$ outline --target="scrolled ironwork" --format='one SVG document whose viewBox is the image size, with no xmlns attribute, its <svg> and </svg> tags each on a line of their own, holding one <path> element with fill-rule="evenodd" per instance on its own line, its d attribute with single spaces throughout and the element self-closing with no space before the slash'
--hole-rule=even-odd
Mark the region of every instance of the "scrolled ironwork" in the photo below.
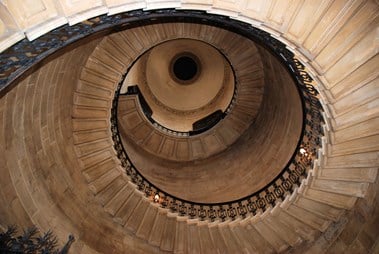
<svg viewBox="0 0 379 254">
<path fill-rule="evenodd" d="M 240 34 L 260 44 L 272 52 L 285 65 L 295 81 L 302 99 L 303 111 L 303 132 L 295 153 L 288 164 L 276 178 L 261 190 L 246 197 L 228 202 L 216 204 L 203 204 L 187 201 L 173 196 L 161 190 L 149 182 L 141 175 L 131 162 L 124 150 L 118 132 L 117 117 L 116 113 L 118 96 L 118 90 L 116 91 L 111 112 L 111 124 L 110 128 L 114 144 L 114 148 L 124 170 L 131 182 L 135 183 L 140 191 L 153 201 L 154 195 L 159 194 L 158 203 L 163 207 L 171 210 L 181 216 L 187 216 L 211 221 L 244 218 L 250 214 L 254 216 L 281 201 L 297 187 L 307 176 L 309 169 L 313 167 L 313 163 L 317 156 L 317 151 L 321 146 L 322 127 L 323 123 L 322 109 L 315 86 L 315 82 L 299 59 L 281 42 L 274 38 L 268 33 L 243 22 L 235 20 L 222 16 L 210 14 L 200 11 L 165 9 L 167 10 L 151 10 L 147 11 L 139 10 L 117 14 L 111 16 L 103 15 L 72 26 L 65 25 L 46 34 L 31 42 L 26 39 L 19 42 L 3 52 L 0 57 L 0 91 L 6 91 L 14 82 L 18 78 L 31 67 L 58 50 L 90 35 L 105 34 L 142 25 L 152 24 L 159 22 L 173 22 L 177 21 L 197 23 L 217 26 Z M 300 154 L 300 148 L 304 148 L 308 154 Z"/>
<path fill-rule="evenodd" d="M 321 113 L 322 109 L 318 99 L 318 93 L 314 86 L 314 81 L 307 72 L 305 67 L 295 55 L 287 49 L 283 43 L 279 42 L 267 33 L 251 27 L 249 31 L 248 35 L 254 34 L 251 38 L 258 42 L 263 44 L 281 59 L 282 63 L 285 64 L 293 77 L 302 99 L 303 111 L 303 131 L 295 153 L 288 164 L 274 180 L 259 191 L 241 199 L 217 204 L 208 204 L 192 202 L 175 197 L 161 190 L 149 182 L 145 179 L 142 181 L 143 176 L 139 174 L 137 168 L 136 170 L 128 160 L 130 167 L 125 168 L 127 174 L 131 176 L 131 180 L 149 197 L 154 193 L 158 193 L 161 198 L 160 205 L 181 216 L 187 216 L 190 218 L 195 218 L 212 221 L 219 220 L 223 221 L 228 220 L 233 220 L 237 218 L 245 218 L 248 214 L 255 215 L 263 212 L 269 208 L 275 206 L 277 202 L 283 201 L 287 195 L 293 192 L 307 176 L 309 169 L 313 167 L 313 162 L 316 158 L 317 152 L 321 145 L 320 138 L 323 135 L 322 130 L 323 118 Z M 122 145 L 120 139 L 116 138 L 114 141 L 117 154 L 124 154 L 119 157 L 121 161 L 125 160 L 127 156 L 124 151 L 118 151 Z M 112 132 L 117 126 L 116 107 L 112 108 Z M 299 153 L 301 148 L 305 150 L 306 154 Z M 116 92 L 115 101 L 118 99 Z"/>
</svg>

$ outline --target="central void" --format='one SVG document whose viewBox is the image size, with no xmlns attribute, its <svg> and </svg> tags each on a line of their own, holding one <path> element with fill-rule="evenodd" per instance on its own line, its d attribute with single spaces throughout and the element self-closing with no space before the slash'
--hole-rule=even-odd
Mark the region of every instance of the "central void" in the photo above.
<svg viewBox="0 0 379 254">
<path fill-rule="evenodd" d="M 173 72 L 176 78 L 181 81 L 189 81 L 193 79 L 195 79 L 194 78 L 198 72 L 198 65 L 194 59 L 192 57 L 188 56 L 181 56 L 174 61 L 173 68 Z"/>
<path fill-rule="evenodd" d="M 178 132 L 189 132 L 194 131 L 194 124 L 204 119 L 218 111 L 225 112 L 230 104 L 233 97 L 235 86 L 235 82 L 232 68 L 223 54 L 214 47 L 207 43 L 202 41 L 191 39 L 176 39 L 161 43 L 152 48 L 141 56 L 133 65 L 128 73 L 121 89 L 121 93 L 125 93 L 129 86 L 138 86 L 139 90 L 151 112 L 149 116 L 154 122 L 167 129 Z"/>
<path fill-rule="evenodd" d="M 150 49 L 141 53 L 129 70 L 121 86 L 117 106 L 117 121 L 120 138 L 126 153 L 132 164 L 145 179 L 157 188 L 175 197 L 198 203 L 217 203 L 235 201 L 270 187 L 272 181 L 278 177 L 291 159 L 295 151 L 302 132 L 303 115 L 301 99 L 297 87 L 284 65 L 269 51 L 243 36 L 216 27 L 187 23 L 171 23 L 163 25 L 170 31 L 182 31 L 179 39 L 177 33 L 162 33 L 160 41 L 155 41 Z M 195 135 L 185 135 L 173 132 L 191 132 L 194 124 L 218 111 L 225 113 L 222 119 L 210 128 Z M 136 85 L 140 94 L 128 93 Z M 148 104 L 149 110 L 142 108 L 142 104 Z"/>
</svg>

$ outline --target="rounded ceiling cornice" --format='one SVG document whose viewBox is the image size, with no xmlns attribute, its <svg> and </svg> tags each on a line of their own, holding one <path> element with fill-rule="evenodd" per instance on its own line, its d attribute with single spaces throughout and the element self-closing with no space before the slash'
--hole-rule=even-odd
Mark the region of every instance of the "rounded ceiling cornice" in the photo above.
<svg viewBox="0 0 379 254">
<path fill-rule="evenodd" d="M 225 85 L 231 85 L 232 89 L 228 89 L 233 92 L 228 96 L 230 100 L 234 90 L 234 80 L 229 84 L 229 80 L 227 75 L 233 75 L 229 66 L 228 74 L 225 71 L 227 62 L 221 54 L 213 47 L 202 41 L 191 39 L 175 39 L 177 40 L 168 41 L 157 46 L 152 49 L 147 57 L 145 65 L 146 77 L 146 84 L 154 97 L 167 107 L 178 114 L 187 114 L 190 112 L 195 112 L 214 102 L 216 98 L 220 98 L 220 91 L 226 89 Z M 194 77 L 182 83 L 175 76 L 172 69 L 175 62 L 182 57 L 191 57 L 196 63 L 198 70 Z M 225 109 L 229 103 L 228 101 L 226 105 L 220 106 Z"/>
<path fill-rule="evenodd" d="M 149 106 L 152 112 L 151 118 L 154 122 L 168 129 L 178 132 L 189 132 L 194 131 L 193 124 L 202 119 L 219 110 L 224 111 L 227 109 L 231 102 L 235 89 L 233 70 L 222 54 L 212 46 L 195 38 L 193 39 L 188 38 L 186 39 L 176 39 L 165 41 L 156 45 L 137 60 L 130 69 L 121 88 L 120 93 L 125 93 L 128 86 L 137 85 L 144 99 Z M 191 83 L 185 82 L 185 85 L 178 83 L 172 72 L 174 62 L 179 58 L 186 55 L 194 58 L 197 62 L 198 72 L 193 78 Z"/>
<path fill-rule="evenodd" d="M 194 83 L 202 73 L 202 65 L 200 59 L 196 55 L 191 52 L 187 51 L 183 51 L 176 54 L 171 60 L 169 66 L 169 74 L 172 80 L 174 80 L 177 84 L 184 85 L 190 85 Z"/>
<path fill-rule="evenodd" d="M 141 55 L 131 66 L 119 90 L 120 96 L 117 106 L 119 116 L 117 121 L 124 139 L 132 140 L 138 146 L 155 156 L 165 160 L 178 161 L 191 161 L 208 158 L 225 150 L 239 138 L 253 122 L 260 108 L 264 90 L 264 78 L 258 49 L 253 42 L 227 30 L 204 25 L 201 31 L 206 29 L 215 36 L 208 36 L 205 32 L 194 35 L 189 27 L 199 25 L 195 23 L 170 23 L 161 25 L 162 30 L 171 27 L 182 28 L 183 24 L 188 28 L 181 33 L 182 39 L 178 40 L 176 32 L 161 34 L 161 41 L 155 40 L 147 46 L 147 51 L 141 51 Z M 150 90 L 146 78 L 145 68 L 151 50 L 160 49 L 160 45 L 167 45 L 171 48 L 171 43 L 181 43 L 181 48 L 189 41 L 195 42 L 194 47 L 201 46 L 202 54 L 206 54 L 210 46 L 212 50 L 212 54 L 222 61 L 217 65 L 206 59 L 207 65 L 214 65 L 224 73 L 224 77 L 214 78 L 215 73 L 207 73 L 207 81 L 216 82 L 216 89 L 210 97 L 208 102 L 195 110 L 178 110 L 172 111 L 155 98 Z M 142 96 L 137 103 L 142 105 L 146 102 L 149 108 L 135 114 L 130 111 L 126 113 L 125 108 L 130 103 L 136 106 L 135 102 L 127 102 L 128 87 L 138 84 Z M 189 122 L 192 126 L 215 113 L 222 112 L 212 124 L 186 132 L 179 132 L 175 127 L 185 121 Z M 239 50 L 232 44 L 225 43 L 222 39 L 227 34 L 236 41 L 239 45 L 245 49 L 245 55 L 241 58 Z M 171 124 L 162 125 L 155 121 L 154 112 L 173 119 Z M 195 91 L 198 87 L 200 93 L 208 91 L 208 82 L 201 82 L 196 86 L 187 87 Z M 128 36 L 116 33 L 113 40 L 118 40 Z M 167 64 L 177 54 L 173 51 L 167 58 Z M 192 103 L 197 103 L 198 93 L 193 93 Z M 179 97 L 169 91 L 171 100 Z M 166 56 L 161 56 L 156 58 L 158 62 Z M 154 86 L 154 80 L 159 78 L 154 78 L 149 81 Z M 128 123 L 140 123 L 136 130 L 136 125 Z M 145 136 L 137 130 L 144 130 Z M 180 90 L 188 88 L 178 86 Z M 133 118 L 138 115 L 139 121 Z M 188 96 L 186 91 L 182 96 Z M 244 92 L 238 93 L 239 88 Z M 237 103 L 241 105 L 234 108 Z M 167 71 L 167 67 L 161 67 Z M 169 79 L 167 72 L 165 77 Z M 171 129 L 167 129 L 171 126 L 175 126 Z M 206 44 L 206 49 L 202 48 Z"/>
</svg>

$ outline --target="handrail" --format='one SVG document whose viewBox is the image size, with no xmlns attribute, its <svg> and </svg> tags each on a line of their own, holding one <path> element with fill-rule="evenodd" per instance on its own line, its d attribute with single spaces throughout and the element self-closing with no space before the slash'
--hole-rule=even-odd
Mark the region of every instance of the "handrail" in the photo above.
<svg viewBox="0 0 379 254">
<path fill-rule="evenodd" d="M 154 195 L 159 194 L 158 204 L 182 215 L 203 220 L 232 219 L 239 217 L 245 218 L 249 213 L 254 215 L 264 211 L 289 195 L 301 183 L 302 179 L 306 178 L 309 170 L 313 166 L 313 162 L 317 157 L 317 152 L 321 145 L 322 127 L 323 123 L 322 110 L 318 97 L 318 93 L 314 87 L 314 82 L 299 59 L 287 49 L 285 45 L 274 38 L 268 33 L 241 21 L 233 20 L 228 17 L 206 13 L 201 11 L 166 9 L 164 10 L 137 10 L 109 16 L 103 15 L 72 26 L 64 25 L 42 36 L 31 42 L 26 39 L 22 40 L 3 52 L 0 57 L 0 96 L 4 95 L 27 71 L 59 50 L 80 40 L 87 36 L 103 35 L 115 31 L 130 28 L 144 24 L 151 24 L 159 22 L 174 22 L 178 19 L 182 22 L 188 22 L 212 25 L 238 33 L 256 42 L 269 50 L 284 64 L 296 83 L 302 99 L 303 113 L 303 130 L 295 152 L 287 165 L 278 176 L 261 190 L 241 199 L 228 202 L 211 204 L 190 202 L 173 196 L 166 193 L 147 181 L 130 162 L 123 148 L 118 132 L 116 112 L 118 93 L 121 83 L 115 93 L 111 116 L 111 129 L 115 149 L 123 167 L 130 178 L 146 196 L 154 203 Z M 301 153 L 301 149 L 305 149 L 306 153 Z"/>
<path fill-rule="evenodd" d="M 138 171 L 129 159 L 124 149 L 118 134 L 117 111 L 118 92 L 121 87 L 121 82 L 115 94 L 111 116 L 111 129 L 116 151 L 121 163 L 132 182 L 136 184 L 139 190 L 144 193 L 153 202 L 159 203 L 161 207 L 169 209 L 172 212 L 177 213 L 181 216 L 187 216 L 190 218 L 213 221 L 218 219 L 223 221 L 229 219 L 244 218 L 249 214 L 255 215 L 259 212 L 263 212 L 277 203 L 284 200 L 286 196 L 292 193 L 296 187 L 300 186 L 302 180 L 306 178 L 309 170 L 313 165 L 314 160 L 317 159 L 317 152 L 321 145 L 321 137 L 323 133 L 322 127 L 323 123 L 322 108 L 318 97 L 318 93 L 314 86 L 314 81 L 307 72 L 305 67 L 295 55 L 286 48 L 284 44 L 278 41 L 267 33 L 256 28 L 243 26 L 243 28 L 248 30 L 249 38 L 261 44 L 275 54 L 287 68 L 296 84 L 302 101 L 303 113 L 303 124 L 302 133 L 296 149 L 290 160 L 280 174 L 262 189 L 245 197 L 227 202 L 217 203 L 205 203 L 188 201 L 174 196 L 160 189 L 149 181 L 142 175 Z M 230 20 L 231 24 L 237 23 L 239 27 L 241 22 Z"/>
<path fill-rule="evenodd" d="M 219 110 L 199 120 L 192 125 L 194 126 L 193 130 L 187 132 L 183 132 L 171 129 L 164 126 L 157 122 L 152 116 L 153 111 L 151 109 L 137 85 L 129 86 L 127 92 L 119 95 L 125 96 L 130 95 L 136 95 L 139 101 L 141 107 L 141 111 L 152 125 L 157 129 L 165 133 L 166 134 L 170 134 L 177 137 L 185 137 L 197 135 L 209 130 L 213 127 L 220 121 L 229 113 L 231 112 L 230 108 L 232 108 L 236 102 L 234 95 L 227 109 L 223 112 Z M 203 121 L 211 116 L 216 116 L 215 118 L 208 122 L 203 126 L 200 126 L 199 122 Z M 195 125 L 199 125 L 196 128 Z"/>
</svg>

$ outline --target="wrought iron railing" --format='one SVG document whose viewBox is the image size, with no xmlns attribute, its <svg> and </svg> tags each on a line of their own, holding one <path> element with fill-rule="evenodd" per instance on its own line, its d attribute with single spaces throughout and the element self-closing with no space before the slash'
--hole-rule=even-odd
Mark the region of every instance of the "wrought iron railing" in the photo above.
<svg viewBox="0 0 379 254">
<path fill-rule="evenodd" d="M 175 197 L 161 190 L 144 178 L 132 164 L 128 158 L 124 150 L 118 133 L 117 122 L 117 95 L 116 93 L 112 111 L 112 136 L 114 141 L 117 154 L 127 174 L 133 183 L 135 183 L 140 191 L 144 192 L 147 197 L 173 212 L 175 212 L 182 216 L 187 216 L 191 218 L 198 218 L 213 221 L 217 219 L 224 220 L 240 217 L 244 218 L 249 214 L 256 215 L 259 211 L 263 212 L 269 207 L 273 207 L 278 201 L 282 201 L 286 195 L 292 193 L 296 186 L 300 185 L 302 179 L 306 178 L 308 170 L 313 167 L 313 162 L 316 157 L 318 148 L 321 146 L 320 139 L 322 135 L 322 130 L 321 126 L 323 122 L 321 112 L 321 108 L 317 98 L 317 93 L 311 84 L 311 79 L 306 80 L 301 78 L 300 88 L 303 96 L 304 114 L 304 122 L 302 138 L 297 147 L 296 152 L 289 163 L 279 176 L 264 188 L 259 191 L 241 199 L 228 202 L 213 204 L 196 203 Z M 301 71 L 305 71 L 303 65 L 297 65 Z"/>
<path fill-rule="evenodd" d="M 287 165 L 276 178 L 259 191 L 240 199 L 221 203 L 203 203 L 193 202 L 179 198 L 165 192 L 150 182 L 142 175 L 138 171 L 133 165 L 129 159 L 124 149 L 118 134 L 117 117 L 117 108 L 118 92 L 116 91 L 113 103 L 111 122 L 112 124 L 112 134 L 118 156 L 127 174 L 133 183 L 137 185 L 138 189 L 142 192 L 153 202 L 159 203 L 161 207 L 166 208 L 173 212 L 177 213 L 181 216 L 187 216 L 190 218 L 197 218 L 211 221 L 244 218 L 250 214 L 255 215 L 259 212 L 263 212 L 270 207 L 273 207 L 279 201 L 283 201 L 286 196 L 292 193 L 297 186 L 300 186 L 302 180 L 306 178 L 308 173 L 309 169 L 313 167 L 313 163 L 317 156 L 317 151 L 321 146 L 322 127 L 323 123 L 322 108 L 319 102 L 318 93 L 314 86 L 314 81 L 307 72 L 305 67 L 292 52 L 291 52 L 281 43 L 272 37 L 267 33 L 255 28 L 251 28 L 248 34 L 252 33 L 254 34 L 249 38 L 261 44 L 275 54 L 287 68 L 291 74 L 297 86 L 302 99 L 303 113 L 303 127 L 301 137 L 295 152 Z"/>
<path fill-rule="evenodd" d="M 146 118 L 154 127 L 156 129 L 167 135 L 178 137 L 187 137 L 197 135 L 205 132 L 213 127 L 228 114 L 231 110 L 223 112 L 220 110 L 213 113 L 213 114 L 218 113 L 218 115 L 214 118 L 212 122 L 207 122 L 200 127 L 195 127 L 190 131 L 179 131 L 168 128 L 162 125 L 158 122 L 152 117 L 152 111 L 141 93 L 137 87 L 133 89 L 137 92 L 121 94 L 121 96 L 136 96 L 138 99 L 140 107 L 140 112 L 143 113 Z M 233 97 L 232 100 L 228 108 L 231 107 L 232 103 L 236 103 Z M 196 123 L 192 124 L 195 126 Z M 202 120 L 205 118 L 201 119 Z"/>
<path fill-rule="evenodd" d="M 224 203 L 210 204 L 196 203 L 177 198 L 161 190 L 145 179 L 132 164 L 125 153 L 118 132 L 116 112 L 118 95 L 118 89 L 115 93 L 112 110 L 111 127 L 115 150 L 120 161 L 131 181 L 137 185 L 139 190 L 143 191 L 148 198 L 166 208 L 183 216 L 213 221 L 217 219 L 224 220 L 254 215 L 271 207 L 294 191 L 295 187 L 300 185 L 302 179 L 306 178 L 309 170 L 317 156 L 317 151 L 321 146 L 322 126 L 323 122 L 321 106 L 318 99 L 318 94 L 314 86 L 314 82 L 304 66 L 293 53 L 288 50 L 285 45 L 272 37 L 268 33 L 253 27 L 249 24 L 231 19 L 224 16 L 214 15 L 199 11 L 166 9 L 164 10 L 151 10 L 147 11 L 139 10 L 109 16 L 103 15 L 73 26 L 65 25 L 46 34 L 31 42 L 25 39 L 9 48 L 0 55 L 0 95 L 4 94 L 12 85 L 16 84 L 15 80 L 36 64 L 60 49 L 87 36 L 101 33 L 102 35 L 123 29 L 160 22 L 186 22 L 199 23 L 207 25 L 213 25 L 236 32 L 259 43 L 276 55 L 287 68 L 294 79 L 302 96 L 303 112 L 303 131 L 295 153 L 288 164 L 278 176 L 261 190 L 243 198 Z"/>
</svg>

